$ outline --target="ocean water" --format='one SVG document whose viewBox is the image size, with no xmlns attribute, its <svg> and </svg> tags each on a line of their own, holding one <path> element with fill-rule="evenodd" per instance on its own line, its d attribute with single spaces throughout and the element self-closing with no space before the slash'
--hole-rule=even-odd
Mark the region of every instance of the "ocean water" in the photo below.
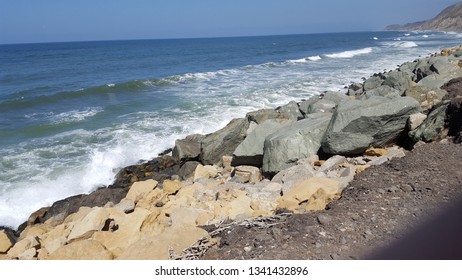
<svg viewBox="0 0 462 280">
<path fill-rule="evenodd" d="M 57 200 L 76 194 L 89 192 L 102 185 L 110 184 L 121 167 L 150 159 L 174 144 L 174 140 L 193 133 L 210 133 L 222 127 L 233 118 L 245 116 L 246 112 L 262 108 L 273 108 L 293 100 L 300 101 L 327 90 L 341 90 L 351 82 L 358 82 L 376 72 L 395 69 L 401 63 L 434 53 L 442 48 L 462 44 L 462 35 L 447 33 L 364 32 L 350 33 L 198 39 L 85 42 L 9 45 L 0 45 L 0 224 L 15 227 L 27 219 L 30 213 Z"/>
</svg>

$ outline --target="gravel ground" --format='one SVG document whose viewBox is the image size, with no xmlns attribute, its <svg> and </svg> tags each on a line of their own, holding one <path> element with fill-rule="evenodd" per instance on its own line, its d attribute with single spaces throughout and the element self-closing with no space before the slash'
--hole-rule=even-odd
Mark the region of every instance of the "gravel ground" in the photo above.
<svg viewBox="0 0 462 280">
<path fill-rule="evenodd" d="M 288 215 L 274 225 L 264 228 L 252 226 L 233 226 L 218 235 L 218 244 L 207 251 L 201 259 L 360 259 L 375 258 L 384 259 L 462 259 L 462 241 L 458 241 L 462 235 L 462 201 L 457 202 L 462 193 L 462 144 L 453 144 L 446 139 L 438 143 L 424 144 L 407 153 L 405 157 L 393 160 L 380 166 L 374 166 L 359 174 L 344 192 L 339 200 L 331 202 L 326 210 L 295 215 Z"/>
</svg>

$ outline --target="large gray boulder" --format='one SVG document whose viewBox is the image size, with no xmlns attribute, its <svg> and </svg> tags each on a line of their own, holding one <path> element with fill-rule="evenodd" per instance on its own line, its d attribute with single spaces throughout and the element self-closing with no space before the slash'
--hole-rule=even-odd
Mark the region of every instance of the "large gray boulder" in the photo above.
<svg viewBox="0 0 462 280">
<path fill-rule="evenodd" d="M 309 105 L 308 110 L 308 114 L 319 113 L 332 113 L 336 107 L 337 105 L 337 103 L 333 101 L 325 99 L 321 99 L 316 102 Z"/>
<path fill-rule="evenodd" d="M 372 96 L 379 96 L 384 97 L 393 98 L 401 96 L 401 92 L 398 90 L 387 85 L 382 85 L 378 87 L 373 89 L 368 90 L 365 94 L 359 97 L 361 99 L 366 99 L 371 97 Z"/>
<path fill-rule="evenodd" d="M 250 112 L 246 114 L 246 119 L 247 117 L 248 122 L 254 122 L 258 124 L 260 124 L 269 119 L 289 119 L 289 117 L 287 114 L 277 111 L 274 109 L 261 109 L 259 110 Z"/>
<path fill-rule="evenodd" d="M 250 165 L 254 166 L 261 167 L 263 162 L 263 154 L 264 144 L 265 138 L 269 135 L 273 133 L 282 127 L 294 122 L 290 120 L 280 119 L 268 119 L 256 127 L 234 151 L 232 164 L 233 166 L 244 165 Z"/>
<path fill-rule="evenodd" d="M 187 136 L 185 139 L 177 140 L 175 141 L 175 145 L 172 152 L 172 156 L 174 157 L 177 162 L 182 163 L 188 161 L 198 160 L 201 152 L 201 141 L 204 137 L 203 135 L 197 134 Z"/>
<path fill-rule="evenodd" d="M 299 108 L 301 112 L 305 115 L 309 114 L 308 109 L 309 108 L 311 104 L 318 102 L 322 98 L 319 96 L 313 96 L 306 100 L 304 101 L 299 104 Z"/>
<path fill-rule="evenodd" d="M 383 80 L 381 75 L 375 75 L 365 80 L 364 85 L 364 89 L 366 92 L 379 87 L 381 86 L 384 80 Z"/>
<path fill-rule="evenodd" d="M 293 120 L 296 121 L 302 119 L 303 119 L 303 115 L 299 108 L 298 104 L 294 101 L 292 101 L 287 104 L 277 108 L 276 111 L 277 111 L 282 114 L 287 116 L 289 120 Z"/>
<path fill-rule="evenodd" d="M 264 143 L 264 148 L 263 165 L 262 170 L 266 173 L 275 173 L 295 165 L 298 160 L 317 154 L 320 147 L 322 138 L 326 130 L 331 118 L 332 114 L 320 114 L 318 118 L 311 118 L 302 120 L 283 127 L 268 136 Z"/>
<path fill-rule="evenodd" d="M 411 81 L 411 76 L 404 72 L 398 71 L 393 71 L 391 72 L 390 72 L 385 75 L 385 79 L 382 84 L 382 85 L 391 87 L 399 91 L 400 95 L 402 95 L 405 91 L 411 87 L 412 79 Z"/>
<path fill-rule="evenodd" d="M 323 151 L 329 154 L 335 154 L 346 155 L 363 153 L 369 146 L 383 146 L 397 140 L 405 129 L 408 117 L 412 114 L 420 111 L 419 103 L 415 99 L 408 97 L 389 98 L 377 96 L 373 96 L 365 100 L 353 100 L 345 102 L 339 105 L 334 113 L 331 121 L 322 142 L 322 147 Z"/>
<path fill-rule="evenodd" d="M 249 127 L 249 123 L 247 119 L 243 118 L 239 118 L 237 119 L 233 119 L 228 125 L 221 129 L 213 133 L 206 135 L 201 142 L 201 154 L 200 158 L 202 163 L 205 165 L 209 165 L 218 164 L 221 160 L 224 155 L 232 155 L 237 147 L 245 138 Z"/>
<path fill-rule="evenodd" d="M 433 141 L 443 136 L 442 133 L 444 129 L 445 123 L 446 111 L 448 107 L 449 103 L 447 101 L 442 103 L 431 112 L 429 114 L 423 123 L 418 127 L 414 130 L 409 132 L 409 136 L 414 142 L 418 142 L 420 140 L 427 142 Z"/>
<path fill-rule="evenodd" d="M 417 100 L 420 104 L 423 111 L 425 111 L 430 109 L 435 105 L 441 102 L 443 99 L 447 94 L 446 90 L 438 89 L 432 90 L 425 87 L 424 86 L 416 85 L 407 90 L 406 89 L 405 95 L 413 98 Z"/>
</svg>

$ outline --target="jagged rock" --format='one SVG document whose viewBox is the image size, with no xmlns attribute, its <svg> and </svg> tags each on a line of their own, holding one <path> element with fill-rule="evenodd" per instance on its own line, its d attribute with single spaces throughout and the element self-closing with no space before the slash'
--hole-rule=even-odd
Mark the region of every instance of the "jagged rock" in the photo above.
<svg viewBox="0 0 462 280">
<path fill-rule="evenodd" d="M 313 96 L 306 100 L 304 101 L 299 104 L 300 111 L 305 115 L 309 114 L 308 111 L 309 106 L 314 103 L 319 102 L 317 101 L 321 100 L 320 96 Z"/>
<path fill-rule="evenodd" d="M 412 82 L 411 78 L 407 73 L 399 71 L 394 71 L 390 72 L 385 75 L 385 79 L 381 85 L 388 86 L 397 90 L 401 96 L 405 91 L 411 87 L 411 82 Z"/>
<path fill-rule="evenodd" d="M 173 228 L 168 228 L 162 233 L 156 236 L 138 241 L 126 249 L 122 255 L 117 259 L 128 260 L 169 260 L 171 251 L 172 249 L 178 255 L 182 253 L 182 251 L 192 245 L 196 241 L 204 237 L 208 234 L 205 230 L 195 227 L 171 227 Z"/>
<path fill-rule="evenodd" d="M 449 93 L 448 94 L 447 98 L 450 102 L 446 111 L 446 125 L 449 129 L 448 134 L 452 136 L 456 136 L 456 141 L 460 140 L 462 128 L 462 77 L 455 79 L 451 80 L 441 88 L 445 90 Z"/>
<path fill-rule="evenodd" d="M 323 93 L 323 95 L 322 99 L 324 100 L 328 100 L 333 102 L 337 105 L 346 100 L 347 100 L 351 99 L 345 94 L 340 92 L 331 91 L 327 91 Z"/>
<path fill-rule="evenodd" d="M 287 104 L 276 109 L 276 111 L 277 111 L 282 114 L 287 116 L 289 120 L 293 120 L 295 121 L 299 120 L 303 118 L 303 115 L 299 108 L 298 104 L 294 101 L 292 101 Z"/>
<path fill-rule="evenodd" d="M 323 163 L 318 171 L 320 172 L 324 172 L 325 173 L 332 170 L 336 168 L 341 164 L 347 161 L 346 157 L 338 155 L 335 155 L 331 157 L 328 160 Z"/>
<path fill-rule="evenodd" d="M 315 176 L 316 173 L 312 166 L 307 164 L 299 164 L 283 170 L 276 174 L 272 179 L 271 183 L 276 183 L 282 185 L 282 192 L 285 193 L 290 189 L 297 183 Z"/>
<path fill-rule="evenodd" d="M 400 97 L 391 99 L 377 96 L 373 96 L 368 99 L 360 101 L 356 100 L 347 101 L 339 105 L 333 116 L 322 142 L 323 151 L 329 154 L 349 155 L 350 154 L 361 154 L 370 146 L 380 147 L 397 140 L 405 129 L 408 116 L 419 111 L 420 107 L 418 103 L 415 99 L 408 97 Z"/>
<path fill-rule="evenodd" d="M 27 250 L 18 255 L 18 259 L 21 260 L 33 260 L 37 255 L 37 249 L 35 248 L 31 248 Z"/>
<path fill-rule="evenodd" d="M 180 168 L 178 172 L 178 174 L 183 180 L 187 180 L 189 178 L 193 176 L 195 170 L 200 163 L 196 161 L 187 161 L 189 162 L 185 162 Z"/>
<path fill-rule="evenodd" d="M 348 90 L 347 95 L 352 96 L 357 96 L 361 95 L 364 91 L 363 85 L 359 83 L 352 83 L 348 88 Z"/>
<path fill-rule="evenodd" d="M 132 244 L 140 240 L 141 235 L 140 230 L 144 222 L 151 213 L 151 212 L 145 209 L 137 207 L 133 213 L 127 215 L 122 213 L 122 216 L 118 215 L 112 215 L 110 216 L 114 221 L 117 226 L 117 230 L 112 232 L 110 231 L 98 231 L 94 233 L 92 239 L 99 242 L 116 257 L 121 255 L 124 250 Z"/>
<path fill-rule="evenodd" d="M 183 189 L 183 183 L 178 181 L 166 180 L 163 183 L 163 192 L 170 195 L 176 194 L 182 187 Z"/>
<path fill-rule="evenodd" d="M 194 177 L 193 180 L 194 182 L 200 179 L 206 179 L 213 178 L 217 177 L 218 173 L 218 170 L 216 166 L 208 165 L 204 166 L 202 165 L 198 165 L 194 173 Z"/>
<path fill-rule="evenodd" d="M 86 239 L 90 237 L 94 232 L 102 230 L 108 217 L 109 217 L 109 213 L 103 208 L 96 207 L 81 220 L 76 222 L 73 227 L 68 237 L 69 241 L 80 239 Z"/>
<path fill-rule="evenodd" d="M 338 198 L 341 193 L 341 186 L 337 181 L 327 178 L 317 177 L 313 177 L 309 179 L 298 183 L 278 200 L 278 208 L 298 212 L 302 212 L 312 210 L 323 210 L 329 201 Z"/>
<path fill-rule="evenodd" d="M 135 182 L 131 187 L 129 191 L 126 196 L 126 199 L 129 199 L 135 202 L 135 204 L 141 199 L 143 198 L 157 186 L 158 182 L 154 180 L 150 179 L 150 180 L 139 182 Z"/>
<path fill-rule="evenodd" d="M 247 135 L 246 132 L 249 127 L 249 123 L 247 119 L 241 119 L 233 119 L 227 126 L 213 133 L 206 135 L 202 142 L 202 146 L 201 159 L 202 163 L 206 165 L 213 164 L 218 164 L 224 155 L 232 155 L 235 150 L 240 143 L 244 140 Z"/>
<path fill-rule="evenodd" d="M 69 215 L 78 211 L 80 207 L 86 206 L 87 207 L 102 207 L 110 201 L 116 204 L 120 202 L 127 194 L 127 190 L 120 188 L 116 188 L 112 189 L 108 188 L 102 188 L 104 189 L 99 189 L 93 192 L 88 195 L 84 194 L 74 196 L 61 200 L 55 202 L 48 210 L 43 219 L 45 221 L 53 217 L 56 222 L 62 222 Z"/>
<path fill-rule="evenodd" d="M 94 240 L 80 240 L 82 241 L 77 241 L 64 246 L 51 253 L 48 257 L 49 260 L 112 260 L 113 256 L 102 244 Z"/>
<path fill-rule="evenodd" d="M 388 150 L 384 148 L 374 148 L 373 147 L 366 149 L 366 151 L 364 152 L 364 156 L 372 156 L 377 157 L 386 156 L 388 154 Z"/>
<path fill-rule="evenodd" d="M 239 165 L 251 165 L 261 167 L 263 163 L 263 151 L 265 138 L 280 128 L 284 126 L 293 122 L 293 121 L 281 119 L 270 119 L 263 122 L 254 129 L 246 138 L 236 149 L 233 154 L 233 158 L 232 165 L 236 166 Z"/>
<path fill-rule="evenodd" d="M 412 87 L 405 92 L 405 96 L 408 96 L 413 98 L 417 100 L 420 104 L 423 111 L 426 111 L 430 109 L 435 105 L 442 101 L 442 100 L 447 94 L 448 93 L 444 90 L 439 89 L 431 90 L 423 86 L 421 86 L 417 85 Z"/>
<path fill-rule="evenodd" d="M 44 219 L 50 207 L 43 207 L 41 208 L 30 215 L 28 219 L 27 224 L 29 226 L 39 223 L 43 223 L 45 221 Z"/>
<path fill-rule="evenodd" d="M 133 200 L 129 199 L 124 199 L 116 205 L 113 207 L 125 213 L 130 213 L 134 211 L 135 207 L 135 203 Z"/>
<path fill-rule="evenodd" d="M 167 155 L 164 155 L 153 159 L 149 161 L 138 165 L 134 165 L 126 167 L 119 171 L 113 184 L 108 187 L 111 188 L 127 188 L 131 186 L 134 182 L 143 181 L 151 179 L 155 180 L 161 183 L 166 179 L 170 179 L 172 175 L 176 175 L 180 167 L 177 161 L 171 156 Z"/>
<path fill-rule="evenodd" d="M 333 101 L 325 99 L 320 99 L 320 100 L 316 102 L 309 105 L 308 110 L 308 114 L 319 113 L 332 113 L 335 109 L 337 105 L 337 103 Z"/>
<path fill-rule="evenodd" d="M 366 92 L 366 93 L 359 98 L 364 99 L 365 99 L 369 98 L 373 96 L 378 96 L 390 98 L 395 98 L 401 96 L 401 95 L 400 91 L 387 85 L 382 85 L 378 87 L 367 91 Z"/>
<path fill-rule="evenodd" d="M 175 146 L 172 152 L 172 156 L 177 160 L 175 161 L 182 163 L 188 161 L 193 161 L 198 160 L 201 152 L 201 142 L 204 137 L 203 135 L 196 134 L 188 136 L 184 139 L 175 141 Z"/>
<path fill-rule="evenodd" d="M 14 244 L 14 239 L 12 235 L 6 231 L 4 230 L 0 230 L 0 254 L 3 254 L 7 252 Z"/>
<path fill-rule="evenodd" d="M 260 124 L 269 119 L 288 119 L 289 117 L 285 114 L 275 110 L 276 109 L 261 109 L 256 111 L 250 112 L 246 114 L 246 118 L 250 124 L 250 122 L 256 122 L 254 123 Z"/>
<path fill-rule="evenodd" d="M 414 130 L 418 127 L 424 122 L 427 117 L 427 115 L 422 113 L 417 113 L 410 115 L 408 120 L 407 127 L 409 130 L 410 131 Z"/>
<path fill-rule="evenodd" d="M 249 183 L 254 184 L 261 181 L 261 174 L 259 168 L 252 166 L 238 166 L 234 169 L 233 176 L 233 181 L 236 181 L 240 183 Z"/>
<path fill-rule="evenodd" d="M 415 142 L 421 141 L 430 142 L 445 136 L 442 133 L 444 129 L 446 112 L 448 105 L 447 101 L 430 112 L 428 116 L 422 124 L 418 128 L 414 130 L 409 132 L 409 137 Z"/>
<path fill-rule="evenodd" d="M 291 166 L 295 165 L 298 160 L 316 154 L 320 148 L 321 140 L 326 130 L 330 120 L 331 114 L 314 119 L 305 119 L 281 128 L 267 137 L 264 144 L 264 153 L 262 170 L 266 173 L 276 173 Z"/>
<path fill-rule="evenodd" d="M 364 91 L 366 91 L 366 92 L 379 87 L 381 86 L 384 80 L 379 76 L 373 76 L 365 80 L 364 85 Z"/>
<path fill-rule="evenodd" d="M 29 236 L 15 243 L 13 247 L 8 250 L 7 254 L 9 258 L 13 259 L 17 259 L 19 256 L 21 254 L 27 250 L 31 249 L 32 248 L 39 249 L 41 245 L 40 242 L 39 238 L 36 236 Z"/>
</svg>

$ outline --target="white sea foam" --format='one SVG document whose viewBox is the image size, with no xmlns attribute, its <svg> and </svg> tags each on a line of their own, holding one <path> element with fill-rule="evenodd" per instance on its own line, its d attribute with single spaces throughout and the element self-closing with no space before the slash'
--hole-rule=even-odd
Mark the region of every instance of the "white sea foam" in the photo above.
<svg viewBox="0 0 462 280">
<path fill-rule="evenodd" d="M 311 56 L 307 58 L 308 60 L 313 61 L 318 61 L 322 59 L 321 56 Z"/>
<path fill-rule="evenodd" d="M 366 48 L 355 50 L 347 51 L 336 53 L 331 54 L 327 54 L 326 57 L 333 58 L 351 58 L 360 55 L 362 55 L 370 53 L 374 50 L 373 49 L 369 47 L 370 48 Z"/>
</svg>

